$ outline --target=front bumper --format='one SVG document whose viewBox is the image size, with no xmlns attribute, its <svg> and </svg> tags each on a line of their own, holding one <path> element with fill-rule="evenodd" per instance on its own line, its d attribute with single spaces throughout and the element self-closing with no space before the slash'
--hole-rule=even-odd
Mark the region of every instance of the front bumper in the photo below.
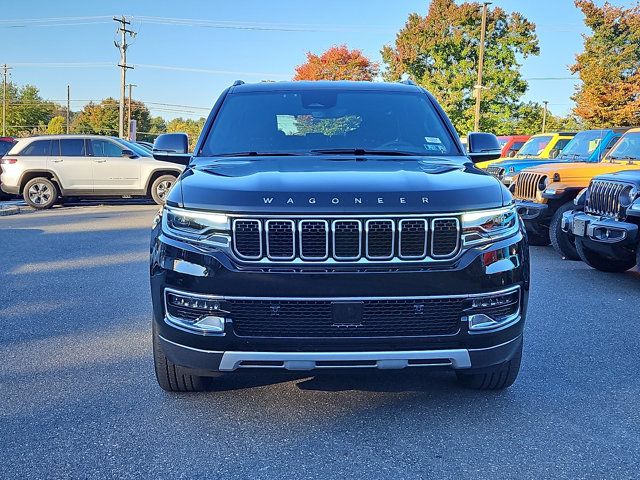
<svg viewBox="0 0 640 480">
<path fill-rule="evenodd" d="M 370 268 L 352 267 L 324 269 L 320 267 L 268 268 L 236 263 L 222 252 L 204 252 L 194 246 L 165 236 L 158 227 L 154 233 L 151 248 L 151 283 L 155 328 L 166 356 L 176 364 L 206 372 L 224 371 L 248 367 L 300 370 L 349 367 L 400 368 L 411 366 L 443 366 L 479 369 L 509 360 L 520 347 L 527 306 L 529 283 L 529 254 L 523 232 L 487 247 L 470 249 L 449 264 L 427 264 L 403 267 Z M 312 300 L 335 298 L 346 299 L 474 295 L 501 291 L 512 287 L 520 287 L 520 308 L 518 316 L 507 324 L 493 330 L 469 331 L 468 322 L 461 319 L 459 329 L 456 334 L 433 336 L 393 336 L 393 321 L 389 322 L 389 336 L 364 337 L 352 336 L 328 337 L 282 337 L 240 336 L 234 331 L 233 320 L 227 322 L 221 334 L 199 334 L 179 328 L 167 318 L 164 300 L 165 289 L 226 298 L 279 299 L 302 298 Z M 494 251 L 509 252 L 504 258 L 488 265 L 483 260 Z"/>
<path fill-rule="evenodd" d="M 562 220 L 562 230 L 592 245 L 596 245 L 606 249 L 613 247 L 635 247 L 638 243 L 639 236 L 638 231 L 638 225 L 627 222 L 619 221 L 609 217 L 601 217 L 588 214 L 582 211 L 573 211 L 571 212 L 564 212 Z"/>
</svg>

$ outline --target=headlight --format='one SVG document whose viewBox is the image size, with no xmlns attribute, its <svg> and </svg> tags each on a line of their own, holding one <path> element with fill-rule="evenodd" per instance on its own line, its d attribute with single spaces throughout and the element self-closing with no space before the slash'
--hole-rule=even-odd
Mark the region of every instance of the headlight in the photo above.
<svg viewBox="0 0 640 480">
<path fill-rule="evenodd" d="M 226 215 L 218 213 L 201 212 L 172 207 L 165 207 L 163 213 L 163 231 L 171 236 L 203 243 L 220 244 L 222 239 L 227 238 L 230 230 L 230 223 L 229 219 Z"/>
<path fill-rule="evenodd" d="M 574 200 L 574 205 L 578 207 L 584 207 L 584 206 L 589 195 L 589 189 L 587 188 L 583 188 L 578 194 Z"/>
<path fill-rule="evenodd" d="M 626 208 L 633 203 L 638 196 L 639 192 L 637 188 L 633 186 L 626 186 L 620 193 L 619 200 L 621 206 Z"/>
<path fill-rule="evenodd" d="M 544 191 L 549 184 L 551 183 L 549 178 L 547 176 L 543 176 L 540 180 L 538 185 L 538 189 L 542 191 Z"/>
<path fill-rule="evenodd" d="M 470 246 L 484 243 L 493 242 L 509 237 L 517 233 L 519 228 L 517 214 L 514 206 L 496 209 L 464 213 L 462 217 L 463 237 L 463 242 L 465 246 Z"/>
</svg>

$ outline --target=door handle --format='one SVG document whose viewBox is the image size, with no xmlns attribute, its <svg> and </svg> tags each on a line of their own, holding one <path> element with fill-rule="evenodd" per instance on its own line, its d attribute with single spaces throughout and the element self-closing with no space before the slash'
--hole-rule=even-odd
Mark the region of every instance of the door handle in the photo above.
<svg viewBox="0 0 640 480">
<path fill-rule="evenodd" d="M 97 163 L 105 163 L 106 161 L 107 160 L 99 159 L 95 159 L 94 162 Z"/>
<path fill-rule="evenodd" d="M 59 163 L 63 162 L 63 159 L 53 159 L 52 162 L 55 163 Z"/>
</svg>

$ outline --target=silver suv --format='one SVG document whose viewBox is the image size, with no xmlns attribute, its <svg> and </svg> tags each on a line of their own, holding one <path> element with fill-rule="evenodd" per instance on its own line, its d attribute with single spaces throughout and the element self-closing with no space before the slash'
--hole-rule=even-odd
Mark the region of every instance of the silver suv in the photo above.
<svg viewBox="0 0 640 480">
<path fill-rule="evenodd" d="M 67 197 L 84 197 L 129 196 L 152 197 L 156 203 L 163 204 L 167 194 L 184 168 L 180 165 L 156 160 L 148 150 L 127 141 L 112 137 L 92 135 L 49 135 L 20 139 L 0 161 L 2 171 L 0 182 L 2 190 L 10 194 L 22 194 L 27 204 L 38 209 L 50 208 L 60 199 Z"/>
</svg>

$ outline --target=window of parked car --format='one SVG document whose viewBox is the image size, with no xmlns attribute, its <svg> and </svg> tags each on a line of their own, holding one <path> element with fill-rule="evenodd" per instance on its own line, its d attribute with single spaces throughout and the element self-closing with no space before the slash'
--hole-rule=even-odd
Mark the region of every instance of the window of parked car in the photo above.
<svg viewBox="0 0 640 480">
<path fill-rule="evenodd" d="M 37 140 L 30 143 L 21 151 L 19 155 L 24 156 L 46 156 L 50 155 L 51 144 L 51 140 Z"/>
<path fill-rule="evenodd" d="M 60 152 L 61 156 L 86 156 L 86 152 L 84 139 L 60 139 Z"/>
<path fill-rule="evenodd" d="M 91 147 L 93 156 L 100 157 L 122 157 L 122 147 L 114 143 L 107 140 L 99 139 L 91 139 Z"/>
<path fill-rule="evenodd" d="M 553 137 L 551 136 L 541 136 L 537 137 L 534 137 L 527 141 L 518 153 L 519 155 L 526 156 L 539 156 L 546 147 Z"/>
</svg>

